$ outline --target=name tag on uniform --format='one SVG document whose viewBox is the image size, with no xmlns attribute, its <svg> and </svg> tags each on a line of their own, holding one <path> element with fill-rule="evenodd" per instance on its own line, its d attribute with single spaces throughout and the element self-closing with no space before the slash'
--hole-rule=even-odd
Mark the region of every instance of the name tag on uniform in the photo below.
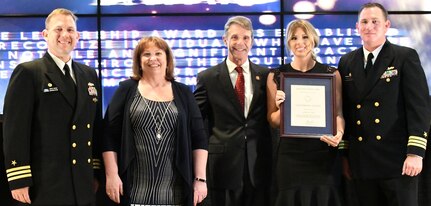
<svg viewBox="0 0 431 206">
<path fill-rule="evenodd" d="M 348 75 L 344 76 L 344 81 L 353 81 L 352 75 L 350 72 Z"/>
<path fill-rule="evenodd" d="M 58 90 L 58 88 L 57 87 L 53 87 L 51 88 L 47 88 L 43 89 L 43 92 L 46 93 L 53 92 L 57 92 Z"/>
<path fill-rule="evenodd" d="M 51 83 L 49 83 L 47 84 L 48 88 L 44 88 L 43 91 L 45 93 L 54 92 L 58 92 L 58 90 L 59 92 L 58 87 L 53 87 L 53 84 Z"/>
</svg>

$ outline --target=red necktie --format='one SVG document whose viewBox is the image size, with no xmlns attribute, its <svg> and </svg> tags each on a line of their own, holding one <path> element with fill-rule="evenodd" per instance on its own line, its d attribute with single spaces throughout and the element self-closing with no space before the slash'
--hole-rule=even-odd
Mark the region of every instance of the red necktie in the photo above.
<svg viewBox="0 0 431 206">
<path fill-rule="evenodd" d="M 242 109 L 243 111 L 244 109 L 245 91 L 244 85 L 244 81 L 243 68 L 241 67 L 236 67 L 235 70 L 236 70 L 238 74 L 235 86 L 235 92 L 236 94 Z"/>
</svg>

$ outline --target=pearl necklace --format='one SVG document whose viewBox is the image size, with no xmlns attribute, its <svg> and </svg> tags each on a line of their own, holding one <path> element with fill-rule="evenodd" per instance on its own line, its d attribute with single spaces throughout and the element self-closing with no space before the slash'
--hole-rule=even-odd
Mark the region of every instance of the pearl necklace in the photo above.
<svg viewBox="0 0 431 206">
<path fill-rule="evenodd" d="M 155 125 L 156 125 L 156 136 L 159 141 L 162 137 L 161 131 L 161 127 L 165 119 L 166 114 L 168 109 L 172 102 L 171 100 L 168 105 L 167 105 L 163 114 L 162 117 L 162 118 L 158 125 L 153 111 L 146 99 L 147 98 L 143 97 L 145 103 L 147 107 L 150 112 Z"/>
</svg>

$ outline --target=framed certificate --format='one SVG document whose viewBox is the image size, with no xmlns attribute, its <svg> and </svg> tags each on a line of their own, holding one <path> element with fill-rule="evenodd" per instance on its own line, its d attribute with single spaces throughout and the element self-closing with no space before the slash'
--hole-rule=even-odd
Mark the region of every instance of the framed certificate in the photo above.
<svg viewBox="0 0 431 206">
<path fill-rule="evenodd" d="M 335 74 L 299 73 L 286 73 L 284 72 L 280 74 L 281 80 L 281 88 L 285 93 L 286 97 L 284 102 L 281 106 L 281 118 L 280 137 L 287 137 L 314 138 L 319 138 L 323 135 L 327 135 L 331 136 L 336 134 L 336 116 L 335 93 Z"/>
</svg>

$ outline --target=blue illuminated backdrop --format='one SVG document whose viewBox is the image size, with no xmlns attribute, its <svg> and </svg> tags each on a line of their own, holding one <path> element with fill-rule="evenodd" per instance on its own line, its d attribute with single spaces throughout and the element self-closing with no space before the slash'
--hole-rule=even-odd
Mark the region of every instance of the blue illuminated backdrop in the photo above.
<svg viewBox="0 0 431 206">
<path fill-rule="evenodd" d="M 289 22 L 296 18 L 304 18 L 310 20 L 316 28 L 321 38 L 320 46 L 316 50 L 320 62 L 336 66 L 340 56 L 361 46 L 361 41 L 355 29 L 358 8 L 367 0 L 283 0 L 214 0 L 210 1 L 192 0 L 100 0 L 100 6 L 96 0 L 73 1 L 61 0 L 55 1 L 41 0 L 37 1 L 13 0 L 3 0 L 7 7 L 0 7 L 0 115 L 2 112 L 4 95 L 11 73 L 18 63 L 41 57 L 46 52 L 46 44 L 40 34 L 44 27 L 44 19 L 51 10 L 58 7 L 64 7 L 76 12 L 79 18 L 78 29 L 81 33 L 81 38 L 73 55 L 75 60 L 96 68 L 100 75 L 103 88 L 103 104 L 105 109 L 120 80 L 129 78 L 131 71 L 133 49 L 141 37 L 151 35 L 161 36 L 171 45 L 176 59 L 176 79 L 188 85 L 193 91 L 196 80 L 196 74 L 201 71 L 222 61 L 228 53 L 222 39 L 224 23 L 230 16 L 243 15 L 252 19 L 255 32 L 254 44 L 250 54 L 251 61 L 272 68 L 291 61 L 290 52 L 285 50 L 283 32 Z M 388 33 L 388 38 L 391 42 L 412 47 L 417 49 L 427 76 L 431 80 L 431 52 L 426 43 L 430 42 L 431 20 L 431 4 L 428 0 L 406 1 L 378 0 L 390 10 L 392 27 Z"/>
</svg>

